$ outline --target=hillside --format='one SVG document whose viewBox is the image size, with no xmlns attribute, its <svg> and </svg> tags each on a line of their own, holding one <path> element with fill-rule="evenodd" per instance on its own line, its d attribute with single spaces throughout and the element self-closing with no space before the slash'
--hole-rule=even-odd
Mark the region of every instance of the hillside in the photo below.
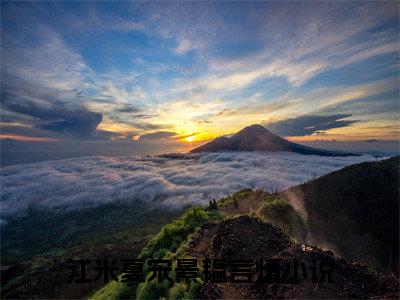
<svg viewBox="0 0 400 300">
<path fill-rule="evenodd" d="M 276 196 L 262 191 L 244 190 L 218 201 L 218 210 L 198 208 L 189 209 L 182 217 L 164 228 L 143 250 L 138 258 L 161 258 L 173 261 L 182 258 L 196 258 L 200 267 L 200 274 L 196 279 L 180 282 L 164 280 L 160 283 L 156 280 L 151 280 L 149 273 L 144 283 L 134 285 L 113 281 L 108 284 L 91 296 L 90 299 L 158 299 L 162 298 L 175 299 L 211 299 L 278 298 L 337 299 L 360 298 L 398 298 L 398 278 L 392 275 L 374 272 L 365 265 L 336 256 L 332 251 L 325 251 L 318 247 L 313 247 L 304 252 L 300 243 L 286 234 L 284 230 L 267 222 L 275 223 L 283 220 L 291 214 L 283 213 L 276 205 L 273 209 L 275 218 L 264 216 L 262 207 L 266 204 L 283 201 Z M 205 281 L 203 261 L 206 257 L 214 259 L 221 259 L 226 262 L 227 282 L 215 283 Z M 280 262 L 280 281 L 274 282 L 259 279 L 257 271 L 261 257 L 265 260 L 270 259 Z M 244 283 L 232 283 L 230 278 L 237 272 L 230 263 L 238 260 L 249 261 L 252 282 Z M 320 273 L 313 279 L 312 270 L 322 263 L 331 267 L 331 283 L 327 276 L 323 281 Z M 247 199 L 260 199 L 259 211 L 245 205 Z M 295 281 L 293 269 L 295 261 L 299 262 L 298 277 Z M 300 225 L 294 221 L 294 227 Z M 242 213 L 247 209 L 247 215 Z"/>
<path fill-rule="evenodd" d="M 239 260 L 250 260 L 254 281 L 247 283 L 230 283 L 229 279 L 235 271 L 234 267 L 226 265 L 228 283 L 206 283 L 204 274 L 193 280 L 184 282 L 152 281 L 148 275 L 145 282 L 132 287 L 120 282 L 111 282 L 92 295 L 90 299 L 120 299 L 124 298 L 155 299 L 166 297 L 172 299 L 199 299 L 288 298 L 342 299 L 355 298 L 398 298 L 398 269 L 394 267 L 398 265 L 398 185 L 399 158 L 394 158 L 379 162 L 357 164 L 279 193 L 270 193 L 260 190 L 245 189 L 218 200 L 216 207 L 212 205 L 208 208 L 191 208 L 180 218 L 164 228 L 148 245 L 138 257 L 143 258 L 161 258 L 174 260 L 182 258 L 197 258 L 200 265 L 205 257 L 222 259 L 228 262 Z M 257 274 L 259 258 L 280 260 L 281 281 L 272 283 L 258 280 Z M 304 274 L 314 269 L 319 273 L 318 262 L 328 263 L 333 269 L 333 282 L 322 282 Z M 300 280 L 294 280 L 294 261 L 299 263 L 297 271 Z M 293 196 L 298 193 L 303 196 L 302 200 Z M 303 250 L 302 245 L 312 245 Z"/>
<path fill-rule="evenodd" d="M 342 153 L 326 150 L 322 150 L 304 146 L 290 142 L 274 134 L 261 125 L 255 124 L 244 128 L 229 138 L 227 137 L 219 137 L 206 144 L 191 150 L 190 153 L 227 151 L 286 151 L 309 155 L 334 156 L 338 156 L 355 155 L 350 153 Z"/>
<path fill-rule="evenodd" d="M 299 186 L 293 187 L 280 194 L 300 211 L 307 223 L 311 234 L 307 239 L 314 244 L 323 245 L 348 258 L 368 263 L 381 270 L 391 270 L 398 273 L 399 253 L 399 156 L 378 162 L 371 162 L 356 164 L 331 173 Z"/>
<path fill-rule="evenodd" d="M 248 216 L 240 216 L 232 219 L 227 219 L 214 226 L 203 225 L 185 249 L 188 256 L 195 257 L 213 257 L 222 259 L 226 261 L 239 260 L 253 261 L 257 258 L 281 260 L 281 266 L 288 265 L 293 268 L 293 261 L 297 260 L 305 270 L 305 274 L 299 270 L 297 282 L 293 276 L 293 270 L 287 273 L 285 267 L 281 271 L 280 282 L 272 283 L 258 279 L 251 283 L 204 283 L 198 291 L 197 297 L 201 299 L 239 299 L 294 298 L 317 299 L 325 298 L 332 299 L 386 297 L 395 296 L 397 283 L 395 278 L 370 272 L 364 267 L 335 256 L 332 252 L 319 249 L 314 247 L 312 251 L 306 252 L 301 249 L 301 245 L 291 242 L 281 230 L 269 224 Z M 328 282 L 328 277 L 321 283 L 321 277 L 316 281 L 311 280 L 309 272 L 317 261 L 332 265 L 332 282 Z M 236 276 L 233 267 L 228 266 L 228 276 Z M 248 235 L 249 231 L 255 235 Z"/>
</svg>

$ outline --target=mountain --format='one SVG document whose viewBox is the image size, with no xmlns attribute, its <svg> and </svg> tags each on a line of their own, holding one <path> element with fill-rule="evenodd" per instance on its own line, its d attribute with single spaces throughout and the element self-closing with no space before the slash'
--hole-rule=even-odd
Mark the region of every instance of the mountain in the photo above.
<svg viewBox="0 0 400 300">
<path fill-rule="evenodd" d="M 283 191 L 280 195 L 300 211 L 308 226 L 309 233 L 307 241 L 313 244 L 325 246 L 346 258 L 366 263 L 381 271 L 386 271 L 390 270 L 398 274 L 399 270 L 399 182 L 400 156 L 376 162 L 367 162 L 349 166 L 306 183 Z"/>
<path fill-rule="evenodd" d="M 261 125 L 254 124 L 243 129 L 229 138 L 227 137 L 219 137 L 206 144 L 191 150 L 190 153 L 227 151 L 285 151 L 298 153 L 308 155 L 335 156 L 344 156 L 353 155 L 355 154 L 322 150 L 304 146 L 294 143 L 288 141 L 271 132 Z"/>
</svg>

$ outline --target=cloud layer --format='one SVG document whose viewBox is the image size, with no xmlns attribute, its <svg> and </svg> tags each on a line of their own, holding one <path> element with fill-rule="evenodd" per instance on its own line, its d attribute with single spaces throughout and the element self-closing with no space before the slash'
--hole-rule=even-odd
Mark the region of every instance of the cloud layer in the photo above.
<svg viewBox="0 0 400 300">
<path fill-rule="evenodd" d="M 268 190 L 274 190 L 293 186 L 311 178 L 314 174 L 320 176 L 354 163 L 373 160 L 372 156 L 346 157 L 330 157 L 306 156 L 282 152 L 274 153 L 242 152 L 238 153 L 220 153 L 179 156 L 174 158 L 163 156 L 129 156 L 113 158 L 102 157 L 81 158 L 3 167 L 1 171 L 1 219 L 26 212 L 29 207 L 69 210 L 80 209 L 117 201 L 160 201 L 168 207 L 179 207 L 190 204 L 206 204 L 208 200 L 224 196 L 243 188 L 262 188 Z"/>
</svg>

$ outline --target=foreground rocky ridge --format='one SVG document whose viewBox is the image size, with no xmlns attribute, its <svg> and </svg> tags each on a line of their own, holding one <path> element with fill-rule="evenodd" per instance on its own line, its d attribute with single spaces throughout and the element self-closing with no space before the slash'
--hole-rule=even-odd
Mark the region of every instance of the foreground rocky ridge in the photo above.
<svg viewBox="0 0 400 300">
<path fill-rule="evenodd" d="M 249 216 L 241 216 L 225 220 L 217 224 L 204 224 L 198 234 L 191 240 L 186 250 L 187 255 L 193 257 L 210 257 L 222 259 L 226 261 L 235 260 L 253 260 L 258 258 L 281 260 L 281 282 L 268 283 L 257 280 L 251 283 L 215 283 L 207 282 L 203 284 L 197 296 L 201 299 L 239 299 L 250 298 L 254 299 L 277 298 L 312 298 L 317 299 L 326 298 L 330 299 L 365 298 L 393 298 L 398 296 L 397 279 L 393 276 L 371 272 L 366 267 L 335 256 L 333 252 L 314 247 L 308 251 L 303 251 L 301 245 L 291 242 L 282 230 Z M 332 282 L 328 282 L 327 276 L 322 283 L 321 277 L 314 281 L 311 272 L 316 263 L 326 262 L 333 267 Z M 283 277 L 285 271 L 283 267 L 289 265 L 293 268 L 295 260 L 301 265 L 298 282 L 285 281 Z M 307 280 L 302 273 L 302 268 L 306 268 Z"/>
</svg>

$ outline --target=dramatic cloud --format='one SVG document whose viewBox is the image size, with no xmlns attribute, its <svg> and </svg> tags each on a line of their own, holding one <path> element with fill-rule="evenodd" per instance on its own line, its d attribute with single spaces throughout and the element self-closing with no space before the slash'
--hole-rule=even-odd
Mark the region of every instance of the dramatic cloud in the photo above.
<svg viewBox="0 0 400 300">
<path fill-rule="evenodd" d="M 355 120 L 341 120 L 352 116 L 349 114 L 335 114 L 331 115 L 307 115 L 283 120 L 266 124 L 267 128 L 277 134 L 283 136 L 303 136 L 312 134 L 321 131 L 348 126 L 356 122 Z"/>
<path fill-rule="evenodd" d="M 191 155 L 175 158 L 168 157 L 128 156 L 115 158 L 97 157 L 72 159 L 49 162 L 10 166 L 1 169 L 1 217 L 5 219 L 16 214 L 26 212 L 29 207 L 71 210 L 100 205 L 114 201 L 160 201 L 169 207 L 179 207 L 190 204 L 206 204 L 208 200 L 221 197 L 246 187 L 270 190 L 280 189 L 295 185 L 316 176 L 320 176 L 348 165 L 360 162 L 373 160 L 372 156 L 334 157 L 306 156 L 288 153 L 267 153 L 241 152 L 239 153 L 220 153 Z"/>
<path fill-rule="evenodd" d="M 27 102 L 23 104 L 15 101 L 6 93 L 3 98 L 2 107 L 9 111 L 22 115 L 31 117 L 32 124 L 31 128 L 26 126 L 21 128 L 15 127 L 14 131 L 18 131 L 18 129 L 23 129 L 27 135 L 38 135 L 38 129 L 58 134 L 58 136 L 65 137 L 82 138 L 91 139 L 95 137 L 100 137 L 101 133 L 96 132 L 98 126 L 102 120 L 102 114 L 89 111 L 82 107 L 77 107 L 70 109 L 63 104 L 56 104 L 49 101 L 45 101 L 45 106 L 41 106 L 33 102 Z M 7 132 L 13 132 L 13 129 L 6 126 L 5 128 Z"/>
<path fill-rule="evenodd" d="M 64 120 L 60 121 L 53 122 L 39 126 L 43 129 L 50 131 L 60 132 L 64 132 L 68 134 L 72 134 L 74 136 L 82 136 L 86 137 L 94 134 L 96 130 L 99 123 L 101 122 L 102 118 L 101 114 L 97 113 L 92 113 L 82 114 L 79 112 L 74 112 L 74 115 L 64 117 Z"/>
</svg>

